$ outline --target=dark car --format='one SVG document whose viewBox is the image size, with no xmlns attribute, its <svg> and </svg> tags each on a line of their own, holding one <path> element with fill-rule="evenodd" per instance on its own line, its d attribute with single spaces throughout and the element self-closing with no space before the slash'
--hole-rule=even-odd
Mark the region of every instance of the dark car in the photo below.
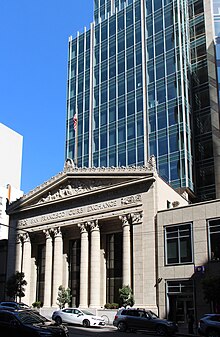
<svg viewBox="0 0 220 337">
<path fill-rule="evenodd" d="M 199 320 L 198 327 L 198 333 L 203 336 L 214 337 L 220 336 L 220 314 L 206 314 Z"/>
<path fill-rule="evenodd" d="M 117 327 L 119 331 L 124 332 L 128 330 L 133 330 L 131 331 L 140 330 L 145 330 L 152 331 L 159 335 L 175 334 L 178 330 L 178 327 L 176 323 L 165 319 L 160 319 L 156 314 L 149 310 L 140 309 L 136 309 L 130 308 L 132 309 L 119 309 L 113 321 L 113 325 Z"/>
<path fill-rule="evenodd" d="M 24 337 L 56 337 L 68 337 L 69 335 L 67 327 L 63 326 L 59 326 L 54 322 L 47 319 L 39 314 L 29 310 L 16 310 L 12 311 L 8 310 L 3 310 L 3 308 L 0 312 L 0 326 L 1 336 Z"/>
<path fill-rule="evenodd" d="M 26 304 L 22 302 L 7 301 L 3 301 L 1 302 L 0 303 L 0 309 L 18 309 L 16 310 L 21 309 L 30 309 L 30 307 Z"/>
</svg>

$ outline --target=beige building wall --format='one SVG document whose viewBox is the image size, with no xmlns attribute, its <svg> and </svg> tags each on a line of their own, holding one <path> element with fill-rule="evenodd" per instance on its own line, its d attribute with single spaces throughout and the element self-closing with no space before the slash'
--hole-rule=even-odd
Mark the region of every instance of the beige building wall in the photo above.
<svg viewBox="0 0 220 337">
<path fill-rule="evenodd" d="M 157 230 L 158 252 L 157 256 L 158 272 L 158 278 L 162 278 L 162 280 L 158 285 L 158 306 L 161 317 L 166 316 L 169 308 L 167 294 L 167 281 L 184 280 L 193 280 L 195 284 L 196 313 L 198 318 L 202 316 L 206 312 L 210 311 L 212 309 L 204 302 L 201 284 L 202 278 L 213 273 L 217 275 L 220 274 L 220 267 L 218 262 L 214 263 L 210 261 L 209 250 L 209 244 L 207 220 L 220 218 L 220 200 L 213 200 L 214 201 L 200 203 L 163 211 L 159 211 L 157 217 Z M 192 227 L 193 263 L 178 265 L 166 265 L 164 230 L 166 226 L 181 225 L 182 224 L 191 223 Z M 196 266 L 205 266 L 205 273 L 200 275 L 196 273 Z"/>
</svg>

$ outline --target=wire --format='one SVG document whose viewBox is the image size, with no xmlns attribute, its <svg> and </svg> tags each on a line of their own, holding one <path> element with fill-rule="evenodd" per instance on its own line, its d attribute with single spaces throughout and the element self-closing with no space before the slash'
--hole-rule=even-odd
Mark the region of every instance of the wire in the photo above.
<svg viewBox="0 0 220 337">
<path fill-rule="evenodd" d="M 13 226 L 9 225 L 11 226 L 4 224 L 0 223 L 0 226 L 5 226 L 6 227 L 15 229 L 17 231 L 21 231 L 25 232 L 29 234 L 31 232 L 23 229 L 17 228 Z"/>
</svg>

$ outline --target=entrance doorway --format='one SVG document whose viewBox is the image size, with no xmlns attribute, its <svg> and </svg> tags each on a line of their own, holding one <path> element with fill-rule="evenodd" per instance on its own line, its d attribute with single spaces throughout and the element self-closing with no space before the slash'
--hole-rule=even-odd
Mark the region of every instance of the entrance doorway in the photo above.
<svg viewBox="0 0 220 337">
<path fill-rule="evenodd" d="M 194 288 L 193 283 L 190 279 L 190 281 L 167 281 L 167 296 L 168 302 L 167 300 L 168 318 L 174 321 L 178 324 L 180 328 L 187 328 L 187 324 L 188 318 L 191 313 L 195 318 L 195 309 L 194 292 Z"/>
</svg>

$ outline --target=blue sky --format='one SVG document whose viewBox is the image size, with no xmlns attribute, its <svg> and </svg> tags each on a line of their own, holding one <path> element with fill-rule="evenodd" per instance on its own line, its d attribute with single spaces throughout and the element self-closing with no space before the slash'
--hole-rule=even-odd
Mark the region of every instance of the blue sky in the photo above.
<svg viewBox="0 0 220 337">
<path fill-rule="evenodd" d="M 93 0 L 1 0 L 0 9 L 0 122 L 23 136 L 23 153 L 22 168 L 21 189 L 26 193 L 58 173 L 63 169 L 65 157 L 65 134 L 67 73 L 68 38 L 71 34 L 75 38 L 78 31 L 83 32 L 85 26 L 88 30 L 93 19 Z"/>
</svg>

